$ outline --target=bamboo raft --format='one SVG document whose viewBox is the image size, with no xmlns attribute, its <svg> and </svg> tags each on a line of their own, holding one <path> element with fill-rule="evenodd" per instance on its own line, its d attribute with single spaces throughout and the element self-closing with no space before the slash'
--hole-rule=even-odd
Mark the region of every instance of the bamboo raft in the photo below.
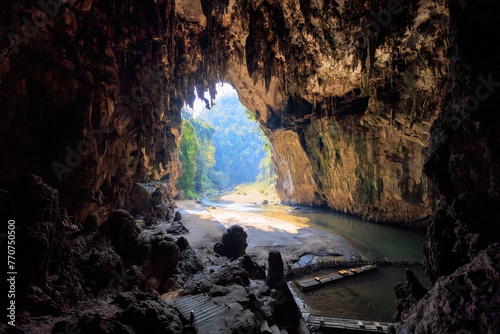
<svg viewBox="0 0 500 334">
<path fill-rule="evenodd" d="M 288 262 L 286 267 L 284 277 L 288 279 L 305 275 L 318 271 L 325 269 L 333 268 L 346 267 L 351 267 L 371 265 L 380 266 L 400 266 L 417 265 L 421 265 L 421 261 L 400 261 L 390 260 L 386 259 L 384 262 L 383 260 L 367 261 L 324 261 L 313 264 L 309 264 L 305 266 L 301 266 Z"/>
<path fill-rule="evenodd" d="M 385 333 L 387 330 L 390 323 L 386 322 L 380 322 L 368 320 L 358 320 L 354 319 L 338 318 L 326 316 L 314 315 L 310 314 L 307 321 L 310 326 L 315 329 L 325 329 L 342 332 L 342 333 L 347 332 L 368 333 L 375 332 Z"/>
<path fill-rule="evenodd" d="M 373 270 L 378 267 L 375 265 L 367 265 L 360 267 L 356 268 L 352 268 L 348 270 L 342 270 L 335 274 L 330 275 L 321 277 L 317 277 L 297 282 L 296 284 L 298 288 L 302 291 L 306 291 L 314 289 L 325 285 L 345 278 L 350 277 L 361 274 L 361 273 Z"/>
</svg>

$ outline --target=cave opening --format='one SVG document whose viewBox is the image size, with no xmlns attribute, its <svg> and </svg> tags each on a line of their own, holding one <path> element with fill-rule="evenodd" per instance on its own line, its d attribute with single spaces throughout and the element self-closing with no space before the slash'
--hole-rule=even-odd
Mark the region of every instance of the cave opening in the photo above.
<svg viewBox="0 0 500 334">
<path fill-rule="evenodd" d="M 182 167 L 182 175 L 178 180 L 179 198 L 195 199 L 236 188 L 239 193 L 246 193 L 251 189 L 257 189 L 261 192 L 274 192 L 273 183 L 273 169 L 269 142 L 263 131 L 252 112 L 243 106 L 239 100 L 237 92 L 230 84 L 221 82 L 216 85 L 215 99 L 212 100 L 208 91 L 201 96 L 195 91 L 196 97 L 191 107 L 186 104 L 182 110 L 182 127 L 183 133 L 178 145 L 178 152 Z"/>
</svg>

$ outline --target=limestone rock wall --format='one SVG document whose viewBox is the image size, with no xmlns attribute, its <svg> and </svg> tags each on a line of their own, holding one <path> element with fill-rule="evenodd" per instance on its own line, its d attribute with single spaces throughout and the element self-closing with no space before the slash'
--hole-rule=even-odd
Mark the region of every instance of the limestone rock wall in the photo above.
<svg viewBox="0 0 500 334">
<path fill-rule="evenodd" d="M 16 180 L 25 173 L 35 173 L 60 192 L 62 205 L 81 223 L 88 212 L 99 212 L 102 222 L 110 209 L 126 207 L 128 194 L 136 181 L 155 179 L 167 183 L 176 179 L 179 166 L 176 149 L 176 142 L 180 135 L 181 120 L 177 93 L 173 89 L 175 12 L 173 1 L 134 1 L 130 2 L 108 1 L 48 1 L 46 6 L 31 2 L 3 3 L 0 15 L 6 24 L 0 33 L 2 57 L 0 97 L 3 111 L 0 116 L 0 150 L 2 157 L 0 176 L 3 187 L 15 186 Z"/>
<path fill-rule="evenodd" d="M 381 222 L 423 225 L 421 220 L 432 215 L 438 194 L 422 171 L 427 156 L 430 126 L 441 109 L 449 66 L 447 55 L 449 33 L 447 27 L 449 16 L 443 1 L 400 2 L 394 1 L 346 2 L 324 1 L 230 1 L 219 21 L 225 41 L 228 64 L 226 77 L 237 89 L 242 103 L 254 112 L 271 140 L 278 183 L 277 189 L 284 202 L 308 205 L 326 204 L 333 209 Z"/>
<path fill-rule="evenodd" d="M 345 1 L 217 1 L 179 0 L 171 1 L 129 3 L 89 1 L 58 2 L 46 23 L 39 19 L 47 9 L 28 4 L 2 4 L 7 28 L 0 33 L 4 54 L 1 61 L 2 99 L 6 112 L 1 117 L 1 151 L 6 162 L 0 167 L 5 184 L 26 172 L 35 173 L 61 192 L 61 203 L 82 220 L 88 212 L 99 211 L 103 217 L 112 208 L 123 207 L 135 181 L 158 180 L 173 184 L 180 173 L 175 144 L 181 134 L 180 106 L 195 99 L 194 89 L 214 91 L 216 81 L 228 81 L 235 86 L 244 105 L 252 110 L 272 141 L 278 179 L 277 188 L 284 201 L 299 204 L 326 204 L 334 209 L 383 222 L 412 224 L 431 214 L 437 194 L 421 171 L 429 143 L 428 130 L 441 107 L 449 62 L 446 53 L 448 45 L 448 13 L 442 1 Z M 31 37 L 28 22 L 37 22 Z M 308 175 L 294 175 L 300 170 Z"/>
<path fill-rule="evenodd" d="M 496 1 L 478 0 L 465 3 L 448 1 L 451 20 L 450 29 L 455 32 L 449 57 L 453 60 L 450 75 L 455 81 L 449 86 L 443 111 L 432 125 L 429 158 L 424 170 L 436 183 L 444 198 L 428 226 L 424 268 L 435 285 L 422 300 L 406 310 L 399 323 L 394 326 L 393 332 L 486 333 L 496 333 L 498 326 L 499 293 L 498 270 L 500 264 L 498 256 L 498 244 L 500 233 L 500 220 L 498 216 L 499 199 L 500 123 L 498 108 L 500 101 L 500 67 L 496 56 L 500 50 L 499 22 L 500 6 Z"/>
<path fill-rule="evenodd" d="M 431 0 L 319 1 L 297 0 L 197 0 L 63 1 L 43 2 L 1 2 L 0 59 L 0 187 L 18 195 L 18 180 L 26 173 L 38 174 L 49 185 L 51 197 L 60 199 L 52 212 L 65 212 L 64 217 L 81 223 L 89 212 L 97 212 L 101 223 L 112 210 L 127 207 L 129 194 L 137 181 L 160 180 L 171 186 L 179 174 L 176 146 L 181 134 L 180 108 L 184 102 L 193 103 L 195 86 L 199 92 L 210 89 L 213 96 L 216 81 L 228 81 L 237 88 L 242 103 L 254 113 L 271 140 L 278 180 L 277 189 L 285 201 L 301 204 L 328 204 L 331 208 L 379 221 L 412 225 L 438 210 L 429 223 L 425 268 L 434 281 L 454 273 L 466 277 L 475 293 L 461 296 L 450 317 L 454 323 L 437 331 L 466 327 L 467 319 L 486 318 L 479 328 L 494 332 L 497 326 L 485 309 L 496 305 L 498 284 L 492 284 L 488 293 L 480 292 L 477 283 L 497 274 L 489 265 L 498 246 L 482 252 L 499 239 L 499 113 L 499 3 L 492 0 Z M 422 321 L 423 302 L 410 309 L 399 330 L 410 330 Z M 8 193 L 1 190 L 0 212 L 21 213 L 29 207 L 18 201 L 6 212 Z M 444 197 L 438 205 L 438 194 L 422 171 L 427 159 L 425 171 Z M 439 283 L 429 296 L 437 296 L 444 284 Z M 58 231 L 55 217 L 48 231 Z M 37 222 L 43 230 L 48 221 Z M 484 295 L 487 303 L 477 302 Z"/>
</svg>

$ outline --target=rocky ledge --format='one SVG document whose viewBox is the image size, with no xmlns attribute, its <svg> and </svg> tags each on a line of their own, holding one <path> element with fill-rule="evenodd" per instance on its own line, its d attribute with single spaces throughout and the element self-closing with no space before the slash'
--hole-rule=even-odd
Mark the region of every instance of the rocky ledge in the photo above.
<svg viewBox="0 0 500 334">
<path fill-rule="evenodd" d="M 18 280 L 16 286 L 19 313 L 15 327 L 0 325 L 0 331 L 10 333 L 65 333 L 77 331 L 81 333 L 166 333 L 202 333 L 215 330 L 219 333 L 258 333 L 263 328 L 296 329 L 299 325 L 300 314 L 283 276 L 283 262 L 278 251 L 270 255 L 270 271 L 266 280 L 265 261 L 245 254 L 246 242 L 241 238 L 222 238 L 225 256 L 195 251 L 184 236 L 189 233 L 182 221 L 182 215 L 175 211 L 159 184 L 136 184 L 130 213 L 122 208 L 113 212 L 101 224 L 97 214 L 89 214 L 82 225 L 74 224 L 60 205 L 57 191 L 44 184 L 40 177 L 30 175 L 13 191 L 4 193 L 3 212 L 10 214 L 21 202 L 26 212 L 16 223 L 17 245 Z M 187 314 L 174 305 L 177 300 L 198 295 L 206 296 L 211 306 L 224 308 L 224 316 L 211 318 L 201 323 L 197 321 L 199 314 Z M 242 231 L 240 227 L 231 227 L 231 231 Z M 156 220 L 155 224 L 147 223 Z"/>
</svg>

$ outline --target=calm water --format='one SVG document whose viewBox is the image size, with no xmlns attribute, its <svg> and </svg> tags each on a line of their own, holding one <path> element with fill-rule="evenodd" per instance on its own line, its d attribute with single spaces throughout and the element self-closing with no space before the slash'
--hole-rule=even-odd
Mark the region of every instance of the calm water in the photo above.
<svg viewBox="0 0 500 334">
<path fill-rule="evenodd" d="M 374 260 L 387 258 L 393 260 L 423 260 L 422 247 L 425 241 L 424 233 L 404 230 L 369 222 L 347 215 L 307 208 L 302 208 L 295 210 L 288 206 L 274 205 L 247 205 L 220 203 L 215 199 L 211 201 L 205 201 L 205 205 L 225 206 L 229 209 L 258 212 L 263 215 L 288 221 L 318 229 L 341 236 L 354 249 L 366 259 Z M 329 315 L 340 317 L 390 321 L 394 311 L 395 294 L 393 288 L 394 284 L 405 280 L 404 271 L 405 267 L 394 266 L 381 268 L 305 293 L 296 288 L 293 281 L 291 285 L 298 298 L 303 300 L 311 313 Z M 424 286 L 429 285 L 429 280 L 423 273 L 420 266 L 412 266 L 411 268 Z M 316 273 L 302 278 L 326 275 L 338 270 L 331 269 Z"/>
<path fill-rule="evenodd" d="M 292 281 L 291 286 L 297 296 L 306 304 L 308 309 L 311 313 L 350 318 L 373 320 L 390 321 L 395 310 L 394 305 L 396 299 L 393 287 L 396 282 L 404 282 L 405 278 L 404 271 L 405 267 L 393 266 L 382 268 L 340 281 L 315 290 L 304 293 L 295 287 L 295 281 Z M 421 283 L 426 287 L 429 283 L 428 278 L 424 275 L 419 266 L 411 266 L 411 268 Z M 300 278 L 301 279 L 329 274 L 334 272 L 334 270 L 327 270 Z"/>
<path fill-rule="evenodd" d="M 289 211 L 287 212 L 288 219 L 282 213 L 287 207 L 273 207 L 270 209 L 259 207 L 263 215 L 275 217 L 292 221 L 299 218 L 303 224 L 306 217 L 308 226 L 338 235 L 344 238 L 348 244 L 364 257 L 371 260 L 383 259 L 386 257 L 392 260 L 422 260 L 423 256 L 422 248 L 425 241 L 425 234 L 420 232 L 408 231 L 370 222 L 354 217 L 347 215 L 318 210 L 305 209 Z"/>
</svg>

